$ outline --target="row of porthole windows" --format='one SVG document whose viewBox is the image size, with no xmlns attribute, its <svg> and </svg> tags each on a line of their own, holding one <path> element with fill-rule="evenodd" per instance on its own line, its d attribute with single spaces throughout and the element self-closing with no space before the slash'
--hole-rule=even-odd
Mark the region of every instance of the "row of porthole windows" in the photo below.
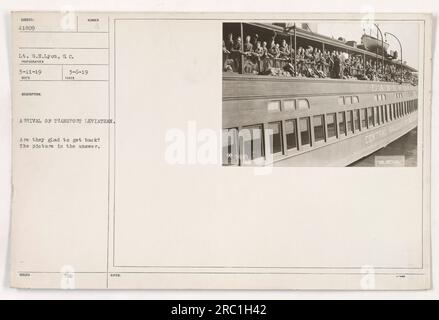
<svg viewBox="0 0 439 320">
<path fill-rule="evenodd" d="M 417 110 L 417 100 L 409 101 L 332 113 L 310 116 L 243 127 L 239 130 L 235 128 L 223 129 L 223 165 L 250 164 L 267 159 L 266 155 L 275 156 L 285 155 L 333 140 L 355 134 L 403 117 Z"/>
<path fill-rule="evenodd" d="M 309 103 L 307 99 L 289 99 L 283 101 L 283 110 L 285 111 L 289 111 L 300 110 L 309 109 Z M 268 102 L 267 107 L 268 112 L 279 112 L 282 110 L 281 106 L 282 104 L 280 100 L 274 100 L 276 101 L 272 101 Z"/>
</svg>

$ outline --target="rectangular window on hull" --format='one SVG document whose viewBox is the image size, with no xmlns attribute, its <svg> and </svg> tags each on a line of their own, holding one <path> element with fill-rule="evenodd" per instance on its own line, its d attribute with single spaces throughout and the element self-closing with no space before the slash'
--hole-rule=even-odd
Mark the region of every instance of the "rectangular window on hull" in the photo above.
<svg viewBox="0 0 439 320">
<path fill-rule="evenodd" d="M 300 110 L 309 109 L 309 104 L 308 100 L 304 99 L 298 99 L 297 102 L 297 108 Z"/>
<path fill-rule="evenodd" d="M 341 96 L 339 97 L 338 98 L 338 104 L 340 105 L 344 105 L 345 104 L 344 99 L 344 98 L 345 97 Z"/>
<path fill-rule="evenodd" d="M 335 113 L 331 113 L 326 115 L 327 129 L 327 134 L 328 138 L 331 138 L 336 136 L 337 135 L 336 122 L 336 115 Z"/>
<path fill-rule="evenodd" d="M 272 123 L 268 123 L 266 130 L 266 134 L 267 134 L 266 138 L 268 142 L 269 150 L 266 152 L 269 152 L 273 154 L 281 153 L 282 151 L 282 140 L 281 123 L 279 122 L 276 122 Z"/>
<path fill-rule="evenodd" d="M 367 108 L 364 108 L 360 110 L 361 118 L 361 128 L 364 129 L 362 128 L 367 128 L 366 110 L 366 109 Z"/>
<path fill-rule="evenodd" d="M 370 127 L 374 126 L 374 109 L 373 107 L 369 107 L 367 111 L 368 119 L 368 127 Z"/>
<path fill-rule="evenodd" d="M 343 112 L 339 112 L 338 115 L 339 128 L 340 136 L 346 134 L 346 124 L 345 113 Z"/>
<path fill-rule="evenodd" d="M 313 116 L 314 135 L 314 139 L 316 143 L 317 142 L 325 140 L 325 132 L 324 117 L 323 115 Z"/>
<path fill-rule="evenodd" d="M 222 129 L 222 165 L 238 165 L 239 163 L 238 132 L 238 128 L 233 128 L 229 129 Z"/>
<path fill-rule="evenodd" d="M 285 121 L 285 129 L 286 137 L 287 149 L 289 150 L 293 149 L 297 149 L 297 129 L 296 120 L 289 120 Z"/>
<path fill-rule="evenodd" d="M 299 121 L 300 137 L 302 146 L 310 145 L 311 136 L 309 135 L 311 134 L 310 127 L 310 118 L 308 117 L 304 117 L 306 118 L 300 118 Z"/>
<path fill-rule="evenodd" d="M 242 140 L 241 147 L 242 145 L 242 151 L 243 161 L 247 161 L 254 160 L 259 158 L 264 157 L 263 138 L 263 132 L 262 125 L 257 125 L 253 126 L 245 127 L 240 131 L 240 137 Z"/>
</svg>

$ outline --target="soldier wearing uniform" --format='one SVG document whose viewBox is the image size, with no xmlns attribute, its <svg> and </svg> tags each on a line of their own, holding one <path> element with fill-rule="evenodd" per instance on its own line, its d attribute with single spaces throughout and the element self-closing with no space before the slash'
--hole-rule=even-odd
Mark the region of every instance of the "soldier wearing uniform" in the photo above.
<svg viewBox="0 0 439 320">
<path fill-rule="evenodd" d="M 257 43 L 259 40 L 259 35 L 257 34 L 255 34 L 253 38 L 252 44 L 254 49 L 257 47 Z"/>
<path fill-rule="evenodd" d="M 225 43 L 226 49 L 229 51 L 231 51 L 234 45 L 233 36 L 233 35 L 234 34 L 230 33 L 229 32 L 228 37 Z"/>
<path fill-rule="evenodd" d="M 279 58 L 280 56 L 280 47 L 278 43 L 276 45 L 275 43 L 274 52 L 274 56 L 275 58 Z"/>
<path fill-rule="evenodd" d="M 262 64 L 262 71 L 264 72 L 268 70 L 268 69 L 272 67 L 271 59 L 269 59 L 273 57 L 272 56 L 267 47 L 267 43 L 265 40 L 262 44 L 262 49 L 263 53 L 261 58 Z"/>
<path fill-rule="evenodd" d="M 304 49 L 303 47 L 299 47 L 296 56 L 297 74 L 297 75 L 302 76 L 304 76 L 306 67 L 305 66 L 305 60 Z"/>
<path fill-rule="evenodd" d="M 340 63 L 341 65 L 340 57 L 337 52 L 334 52 L 333 59 L 333 63 L 332 76 L 330 77 L 335 78 L 340 78 L 340 73 L 341 67 Z"/>
<path fill-rule="evenodd" d="M 252 42 L 251 44 L 251 39 L 250 35 L 246 35 L 246 40 L 244 44 L 244 54 L 246 58 L 244 61 L 244 72 L 247 73 L 252 73 L 254 72 L 256 68 L 255 57 Z"/>
</svg>

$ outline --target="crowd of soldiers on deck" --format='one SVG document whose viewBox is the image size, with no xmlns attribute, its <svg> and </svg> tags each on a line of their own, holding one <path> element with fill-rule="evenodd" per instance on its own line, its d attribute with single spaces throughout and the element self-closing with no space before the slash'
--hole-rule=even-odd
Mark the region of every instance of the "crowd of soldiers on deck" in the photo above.
<svg viewBox="0 0 439 320">
<path fill-rule="evenodd" d="M 267 75 L 293 77 L 326 78 L 368 80 L 401 82 L 401 70 L 393 64 L 388 63 L 383 67 L 382 61 L 377 59 L 370 59 L 365 61 L 362 54 L 350 54 L 344 51 L 319 49 L 311 46 L 305 47 L 299 46 L 296 53 L 292 46 L 284 39 L 277 41 L 275 33 L 268 41 L 261 40 L 257 33 L 253 37 L 247 35 L 243 44 L 240 36 L 235 37 L 231 32 L 223 42 L 223 71 L 230 72 L 240 72 Z M 411 73 L 405 72 L 402 81 L 411 81 Z"/>
</svg>

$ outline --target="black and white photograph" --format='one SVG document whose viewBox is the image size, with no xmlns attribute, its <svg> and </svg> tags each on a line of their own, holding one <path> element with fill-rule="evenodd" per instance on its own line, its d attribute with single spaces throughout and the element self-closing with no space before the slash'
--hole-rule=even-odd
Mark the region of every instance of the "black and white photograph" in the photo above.
<svg viewBox="0 0 439 320">
<path fill-rule="evenodd" d="M 417 23 L 390 21 L 374 21 L 365 19 L 354 21 L 333 20 L 273 22 L 223 22 L 222 65 L 222 156 L 223 166 L 232 166 L 341 167 L 345 166 L 364 167 L 417 167 L 418 88 L 419 32 Z"/>
</svg>

